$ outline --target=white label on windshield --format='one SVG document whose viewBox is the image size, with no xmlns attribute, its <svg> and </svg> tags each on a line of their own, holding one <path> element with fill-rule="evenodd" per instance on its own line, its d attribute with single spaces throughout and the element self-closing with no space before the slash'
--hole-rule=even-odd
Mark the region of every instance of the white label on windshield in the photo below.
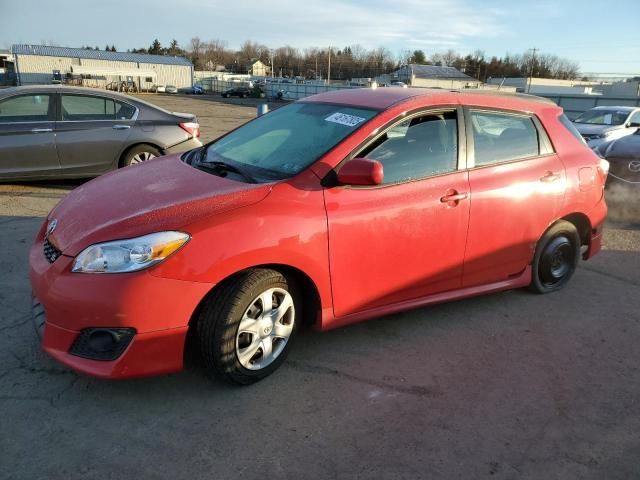
<svg viewBox="0 0 640 480">
<path fill-rule="evenodd" d="M 360 117 L 337 112 L 324 119 L 326 121 L 336 123 L 347 126 L 352 127 L 366 120 L 365 118 Z"/>
</svg>

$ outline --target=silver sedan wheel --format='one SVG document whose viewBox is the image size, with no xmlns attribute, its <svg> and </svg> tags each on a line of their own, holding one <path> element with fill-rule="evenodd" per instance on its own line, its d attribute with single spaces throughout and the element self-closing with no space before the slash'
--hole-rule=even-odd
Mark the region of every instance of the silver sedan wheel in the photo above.
<svg viewBox="0 0 640 480">
<path fill-rule="evenodd" d="M 242 317 L 236 336 L 236 356 L 243 367 L 249 370 L 260 370 L 271 364 L 283 351 L 292 333 L 295 320 L 295 309 L 293 300 L 289 292 L 280 288 L 272 288 L 265 291 L 252 301 Z"/>
<path fill-rule="evenodd" d="M 149 152 L 141 152 L 136 154 L 132 157 L 130 164 L 132 165 L 137 164 L 138 164 L 156 157 L 153 153 Z"/>
</svg>

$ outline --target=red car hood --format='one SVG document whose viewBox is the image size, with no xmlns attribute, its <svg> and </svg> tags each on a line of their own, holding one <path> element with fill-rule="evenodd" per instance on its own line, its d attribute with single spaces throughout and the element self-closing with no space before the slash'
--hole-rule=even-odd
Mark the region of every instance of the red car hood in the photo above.
<svg viewBox="0 0 640 480">
<path fill-rule="evenodd" d="M 91 244 L 117 239 L 130 238 L 149 233 L 166 230 L 178 230 L 200 218 L 256 203 L 266 197 L 271 189 L 270 185 L 244 183 L 226 179 L 196 169 L 182 162 L 177 155 L 172 155 L 103 175 L 75 189 L 53 209 L 49 216 L 49 221 L 56 219 L 58 225 L 48 239 L 66 255 L 74 256 Z"/>
</svg>

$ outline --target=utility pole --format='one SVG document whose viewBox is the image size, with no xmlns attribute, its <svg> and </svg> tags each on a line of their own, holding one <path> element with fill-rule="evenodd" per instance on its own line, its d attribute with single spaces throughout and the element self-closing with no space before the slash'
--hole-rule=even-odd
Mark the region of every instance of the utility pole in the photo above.
<svg viewBox="0 0 640 480">
<path fill-rule="evenodd" d="M 270 49 L 269 54 L 270 52 L 271 62 L 271 74 L 272 80 L 274 77 L 274 61 L 275 51 L 272 49 Z"/>
<path fill-rule="evenodd" d="M 318 81 L 318 52 L 316 49 L 315 56 L 315 80 Z"/>
<path fill-rule="evenodd" d="M 328 66 L 327 83 L 330 84 L 331 78 L 331 48 L 333 47 L 329 46 L 328 57 Z"/>
<path fill-rule="evenodd" d="M 535 56 L 537 49 L 538 48 L 534 48 L 529 50 L 532 51 L 532 55 L 530 61 L 530 71 L 528 84 L 527 93 L 529 93 L 531 88 L 532 81 L 533 75 L 533 71 L 535 63 Z"/>
</svg>

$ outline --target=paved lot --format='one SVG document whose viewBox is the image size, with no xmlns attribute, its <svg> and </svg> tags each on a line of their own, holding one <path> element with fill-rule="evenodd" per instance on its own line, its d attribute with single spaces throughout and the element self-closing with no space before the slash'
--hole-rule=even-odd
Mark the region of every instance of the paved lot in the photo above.
<svg viewBox="0 0 640 480">
<path fill-rule="evenodd" d="M 244 99 L 234 98 L 224 99 L 219 95 L 200 95 L 196 96 L 178 95 L 146 94 L 137 97 L 171 111 L 183 112 L 196 114 L 201 127 L 201 141 L 205 143 L 216 138 L 220 135 L 255 117 L 258 104 L 267 102 L 264 100 L 248 98 Z M 270 103 L 270 108 L 277 108 L 285 103 L 279 102 Z"/>
<path fill-rule="evenodd" d="M 75 184 L 40 184 L 0 185 L 0 299 L 0 478 L 24 479 L 189 478 L 264 478 L 515 479 L 640 479 L 640 190 L 609 192 L 615 207 L 606 235 L 606 248 L 599 257 L 582 265 L 569 287 L 554 295 L 536 296 L 523 291 L 507 292 L 394 315 L 328 333 L 302 332 L 284 366 L 275 376 L 246 389 L 208 381 L 198 364 L 177 375 L 132 381 L 109 382 L 78 376 L 40 354 L 29 316 L 30 290 L 27 277 L 26 253 L 43 217 Z M 166 108 L 198 113 L 207 137 L 253 116 L 253 108 L 231 107 L 206 100 L 171 97 Z"/>
</svg>

